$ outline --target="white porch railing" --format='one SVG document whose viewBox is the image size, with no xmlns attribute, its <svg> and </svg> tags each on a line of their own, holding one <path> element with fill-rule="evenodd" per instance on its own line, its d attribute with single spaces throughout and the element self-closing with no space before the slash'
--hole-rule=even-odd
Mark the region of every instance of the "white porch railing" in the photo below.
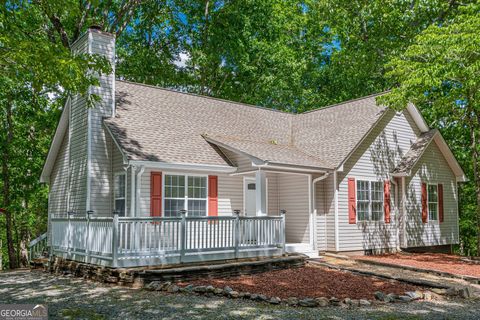
<svg viewBox="0 0 480 320">
<path fill-rule="evenodd" d="M 148 217 L 142 218 L 119 217 L 115 214 L 111 217 L 97 217 L 68 215 L 67 217 L 55 217 L 51 218 L 52 228 L 52 249 L 54 254 L 73 260 L 115 267 L 128 267 L 158 265 L 239 258 L 280 255 L 285 253 L 285 215 L 276 216 L 241 217 L 237 214 L 231 217 L 187 217 L 183 211 L 182 216 L 177 218 Z"/>
</svg>

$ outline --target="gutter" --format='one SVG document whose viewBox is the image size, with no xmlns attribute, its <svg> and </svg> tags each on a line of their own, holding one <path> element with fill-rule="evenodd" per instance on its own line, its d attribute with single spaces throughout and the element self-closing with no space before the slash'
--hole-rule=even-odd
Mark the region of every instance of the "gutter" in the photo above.
<svg viewBox="0 0 480 320">
<path fill-rule="evenodd" d="M 141 167 L 142 166 L 150 168 L 162 169 L 167 170 L 181 170 L 200 171 L 205 172 L 228 173 L 233 173 L 237 171 L 237 167 L 234 167 L 226 165 L 218 165 L 202 164 L 180 163 L 172 163 L 153 161 L 131 160 L 128 162 L 132 165 Z"/>
</svg>

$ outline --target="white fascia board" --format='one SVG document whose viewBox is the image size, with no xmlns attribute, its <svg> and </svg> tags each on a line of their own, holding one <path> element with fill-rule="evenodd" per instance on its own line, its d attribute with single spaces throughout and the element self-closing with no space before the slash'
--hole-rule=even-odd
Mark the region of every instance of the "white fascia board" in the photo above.
<svg viewBox="0 0 480 320">
<path fill-rule="evenodd" d="M 198 171 L 203 172 L 228 173 L 233 173 L 237 171 L 237 167 L 235 167 L 224 165 L 197 164 L 185 163 L 170 163 L 154 161 L 130 160 L 129 163 L 130 165 L 139 166 L 144 166 L 147 168 L 152 168 L 168 170 Z"/>
<path fill-rule="evenodd" d="M 40 183 L 49 183 L 50 175 L 54 165 L 64 137 L 66 131 L 69 125 L 69 117 L 71 106 L 71 101 L 70 97 L 68 97 L 63 110 L 58 124 L 49 150 L 42 171 L 40 178 Z"/>
<path fill-rule="evenodd" d="M 103 125 L 105 129 L 108 133 L 112 139 L 118 150 L 122 155 L 123 163 L 124 165 L 128 164 L 128 159 L 126 155 L 116 139 L 115 138 L 113 134 L 109 128 L 104 122 Z"/>
<path fill-rule="evenodd" d="M 434 137 L 434 139 L 438 147 L 442 153 L 446 160 L 456 177 L 458 183 L 459 182 L 464 182 L 468 181 L 463 170 L 450 149 L 440 132 L 438 132 Z"/>
<path fill-rule="evenodd" d="M 414 104 L 410 103 L 409 103 L 406 108 L 412 117 L 415 123 L 422 133 L 425 132 L 429 131 L 430 129 L 423 117 L 418 109 Z"/>
<path fill-rule="evenodd" d="M 324 173 L 328 171 L 328 170 L 332 171 L 332 169 L 327 169 L 312 167 L 303 166 L 289 165 L 278 163 L 272 163 L 268 161 L 263 164 L 260 165 L 252 163 L 252 167 L 257 167 L 263 169 L 268 169 L 287 170 L 300 172 L 317 173 Z"/>
</svg>

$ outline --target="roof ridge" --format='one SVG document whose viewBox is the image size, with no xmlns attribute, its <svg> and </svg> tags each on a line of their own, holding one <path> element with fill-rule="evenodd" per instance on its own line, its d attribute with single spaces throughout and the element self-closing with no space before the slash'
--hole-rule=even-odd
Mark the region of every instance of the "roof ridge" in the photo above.
<svg viewBox="0 0 480 320">
<path fill-rule="evenodd" d="M 235 104 L 241 105 L 243 106 L 256 108 L 281 113 L 285 114 L 294 115 L 296 114 L 291 112 L 270 108 L 256 105 L 235 101 L 219 98 L 198 94 L 194 93 L 178 91 L 173 89 L 166 88 L 158 86 L 141 83 L 126 80 L 116 79 L 116 81 L 124 82 L 129 84 L 143 86 L 155 89 L 162 90 L 179 94 L 189 95 L 192 96 L 208 99 Z"/>
<path fill-rule="evenodd" d="M 340 106 L 354 102 L 374 97 L 383 95 L 391 91 L 392 90 L 386 90 L 386 91 L 375 93 L 369 95 L 356 98 L 341 102 L 336 103 L 331 105 L 328 105 L 323 107 L 310 110 L 300 113 L 298 115 L 312 113 L 318 111 Z"/>
</svg>

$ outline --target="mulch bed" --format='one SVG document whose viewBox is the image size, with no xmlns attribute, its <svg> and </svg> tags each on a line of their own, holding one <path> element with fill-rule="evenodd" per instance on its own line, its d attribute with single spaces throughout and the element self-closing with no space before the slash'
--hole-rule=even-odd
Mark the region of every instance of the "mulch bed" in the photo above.
<svg viewBox="0 0 480 320">
<path fill-rule="evenodd" d="M 480 277 L 480 266 L 478 263 L 461 260 L 461 256 L 435 253 L 437 254 L 395 254 L 379 256 L 367 256 L 357 257 L 356 259 L 360 261 L 365 260 L 377 261 L 379 262 L 425 269 L 451 273 L 454 274 L 467 276 Z"/>
<path fill-rule="evenodd" d="M 353 274 L 349 272 L 332 270 L 324 267 L 305 266 L 305 267 L 274 271 L 265 272 L 260 274 L 246 275 L 222 279 L 213 279 L 197 280 L 186 283 L 181 283 L 178 285 L 183 285 L 192 284 L 196 286 L 205 285 L 211 285 L 215 287 L 219 287 L 230 286 L 234 291 L 262 294 L 269 296 L 278 297 L 284 299 L 291 297 L 303 298 L 308 297 L 314 298 L 321 297 L 329 298 L 334 297 L 338 298 L 365 299 L 374 300 L 374 291 L 380 291 L 387 293 L 403 294 L 407 291 L 414 291 L 421 288 L 399 282 L 380 279 L 373 277 L 364 276 Z"/>
</svg>

